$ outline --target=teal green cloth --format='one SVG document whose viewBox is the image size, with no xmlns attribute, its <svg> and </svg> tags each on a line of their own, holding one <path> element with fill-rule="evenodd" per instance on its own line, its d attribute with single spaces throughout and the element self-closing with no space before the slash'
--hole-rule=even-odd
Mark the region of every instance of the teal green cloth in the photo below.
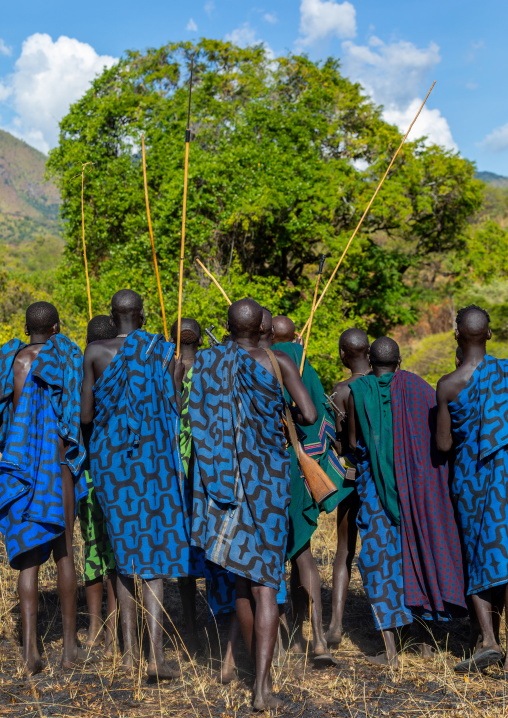
<svg viewBox="0 0 508 718">
<path fill-rule="evenodd" d="M 394 466 L 393 426 L 390 388 L 394 373 L 387 373 L 378 378 L 372 374 L 358 379 L 350 385 L 355 404 L 355 408 L 364 442 L 369 454 L 374 479 L 381 503 L 391 521 L 396 525 L 400 525 L 400 514 Z"/>
<path fill-rule="evenodd" d="M 192 453 L 192 438 L 189 419 L 188 421 L 189 404 L 189 400 L 192 383 L 193 367 L 191 367 L 183 379 L 182 386 L 182 407 L 180 417 L 180 452 L 185 474 L 187 477 L 189 470 L 189 466 Z"/>
<path fill-rule="evenodd" d="M 354 482 L 344 480 L 339 461 L 332 448 L 335 437 L 335 419 L 326 399 L 323 387 L 316 372 L 306 359 L 302 379 L 318 412 L 318 420 L 311 426 L 302 427 L 307 437 L 303 443 L 306 453 L 313 457 L 337 486 L 338 491 L 324 502 L 320 508 L 308 491 L 301 475 L 293 448 L 289 448 L 291 459 L 291 499 L 289 507 L 289 529 L 287 549 L 287 558 L 290 559 L 308 543 L 317 527 L 320 510 L 330 513 L 354 488 Z M 287 342 L 273 344 L 272 349 L 284 352 L 300 367 L 304 347 L 298 344 Z M 288 393 L 284 390 L 285 397 L 288 404 L 292 401 Z"/>
</svg>

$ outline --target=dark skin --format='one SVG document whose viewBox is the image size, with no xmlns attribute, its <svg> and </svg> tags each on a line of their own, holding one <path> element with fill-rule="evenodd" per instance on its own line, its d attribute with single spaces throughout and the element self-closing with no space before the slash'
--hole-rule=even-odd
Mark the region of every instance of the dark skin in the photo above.
<svg viewBox="0 0 508 718">
<path fill-rule="evenodd" d="M 244 577 L 236 576 L 236 601 L 237 615 L 244 640 L 255 665 L 256 677 L 253 706 L 257 711 L 280 706 L 281 702 L 272 692 L 270 669 L 278 633 L 279 619 L 279 611 L 276 598 L 277 593 L 275 589 L 255 583 Z M 301 380 L 298 368 L 287 354 L 276 350 L 274 353 L 279 363 L 284 385 L 297 407 L 294 414 L 297 421 L 303 425 L 312 425 L 317 419 L 317 412 L 306 388 Z M 259 346 L 259 336 L 267 331 L 261 317 L 260 325 L 252 329 L 233 326 L 228 322 L 227 328 L 235 342 L 246 351 L 274 377 L 275 373 L 270 360 L 265 350 Z"/>
<path fill-rule="evenodd" d="M 337 507 L 337 550 L 333 568 L 332 609 L 332 616 L 329 629 L 325 637 L 328 644 L 337 646 L 341 643 L 343 627 L 343 618 L 347 593 L 351 577 L 352 563 L 355 555 L 357 539 L 357 528 L 356 521 L 359 505 L 358 495 L 356 489 Z M 350 385 L 360 377 L 371 372 L 368 356 L 368 346 L 362 354 L 355 351 L 344 343 L 339 346 L 340 357 L 343 365 L 351 371 L 351 376 L 342 382 L 337 383 L 333 389 L 334 396 L 333 400 L 340 412 L 335 411 L 336 437 L 336 449 L 340 457 L 348 453 L 349 446 L 347 416 L 350 391 Z"/>
<path fill-rule="evenodd" d="M 310 617 L 313 635 L 313 650 L 315 655 L 322 662 L 335 663 L 335 659 L 329 653 L 323 629 L 322 619 L 321 581 L 318 569 L 312 554 L 310 541 L 291 560 L 291 595 L 294 637 L 292 651 L 296 653 L 305 653 L 305 641 L 303 633 L 303 628 L 307 610 L 310 604 Z M 263 316 L 263 324 L 269 316 L 270 332 L 268 336 L 279 342 L 286 343 L 291 343 L 295 336 L 295 330 L 294 323 L 287 317 L 279 317 L 272 323 L 271 316 L 264 309 Z"/>
<path fill-rule="evenodd" d="M 399 663 L 397 652 L 396 639 L 397 629 L 382 630 L 386 651 L 375 657 L 368 657 L 369 662 L 378 666 L 389 666 L 393 668 L 398 667 Z M 348 430 L 349 444 L 352 451 L 356 451 L 357 447 L 357 434 L 355 408 L 353 395 L 350 391 L 348 402 Z M 372 373 L 378 378 L 387 373 L 392 373 L 396 371 L 400 368 L 401 361 L 400 357 L 396 364 L 384 366 L 378 365 L 372 367 Z M 425 629 L 422 627 L 420 634 L 420 652 L 423 659 L 430 659 L 434 656 L 431 647 L 424 642 Z"/>
<path fill-rule="evenodd" d="M 149 637 L 148 677 L 161 680 L 179 677 L 180 673 L 172 669 L 165 660 L 163 646 L 163 579 L 142 580 L 142 597 Z M 84 374 L 81 398 L 81 421 L 84 426 L 93 422 L 95 412 L 93 387 L 122 347 L 125 337 L 118 336 L 113 339 L 94 342 L 86 348 L 84 358 Z M 128 668 L 136 668 L 140 660 L 140 648 L 137 636 L 137 610 L 134 578 L 118 573 L 117 580 L 117 590 L 125 651 L 122 664 Z M 142 327 L 145 322 L 144 310 L 140 309 L 129 313 L 117 313 L 112 309 L 112 318 L 118 328 L 119 335 L 126 335 Z M 174 377 L 174 361 L 170 365 L 170 371 Z"/>
<path fill-rule="evenodd" d="M 380 655 L 369 659 L 369 660 L 377 665 L 388 665 L 394 668 L 398 667 L 398 660 L 396 644 L 396 634 L 395 629 L 390 629 L 382 631 L 387 652 Z M 350 391 L 348 402 L 348 435 L 349 445 L 352 451 L 356 451 L 357 447 L 357 436 L 355 410 L 355 405 L 353 395 Z M 401 362 L 396 365 L 384 366 L 376 366 L 371 369 L 376 377 L 380 377 L 384 374 L 393 372 L 397 370 Z"/>
<path fill-rule="evenodd" d="M 63 643 L 62 668 L 74 668 L 77 661 L 85 657 L 77 645 L 76 636 L 76 610 L 77 584 L 72 545 L 75 514 L 75 499 L 74 480 L 68 466 L 64 464 L 66 447 L 61 437 L 59 443 L 61 466 L 65 529 L 64 533 L 52 542 L 52 551 L 57 570 L 57 588 L 61 604 L 63 631 Z M 38 586 L 38 576 L 42 558 L 41 548 L 36 548 L 23 555 L 18 581 L 18 590 L 21 610 L 23 642 L 23 660 L 26 674 L 33 675 L 37 673 L 44 667 L 37 646 Z M 15 411 L 32 365 L 44 345 L 51 336 L 59 333 L 60 327 L 57 322 L 45 333 L 30 333 L 30 343 L 34 345 L 21 350 L 15 358 L 13 369 L 14 375 L 13 410 Z M 26 326 L 25 331 L 29 333 Z"/>
<path fill-rule="evenodd" d="M 114 655 L 117 638 L 117 597 L 116 584 L 117 580 L 116 571 L 112 571 L 107 577 L 107 617 L 104 623 L 102 619 L 103 577 L 101 576 L 92 581 L 85 581 L 85 592 L 89 616 L 90 620 L 86 645 L 90 648 L 100 645 L 104 633 L 105 641 L 105 656 L 110 658 Z M 90 343 L 87 336 L 86 344 Z"/>
<path fill-rule="evenodd" d="M 466 321 L 464 326 L 460 326 L 455 333 L 456 340 L 463 352 L 463 359 L 455 371 L 442 377 L 439 381 L 437 387 L 437 402 L 438 408 L 436 437 L 438 449 L 444 453 L 448 453 L 453 448 L 452 420 L 449 408 L 449 403 L 455 400 L 467 384 L 487 353 L 486 342 L 492 338 L 491 330 L 485 325 L 484 331 L 470 332 Z M 498 617 L 493 618 L 494 614 L 498 614 L 500 607 L 492 589 L 488 589 L 477 594 L 472 594 L 471 598 L 478 621 L 482 638 L 481 644 L 473 656 L 473 661 L 478 651 L 490 649 L 501 652 L 497 634 Z M 504 588 L 504 609 L 508 611 L 508 583 Z M 508 655 L 504 665 L 504 670 L 508 672 Z"/>
</svg>

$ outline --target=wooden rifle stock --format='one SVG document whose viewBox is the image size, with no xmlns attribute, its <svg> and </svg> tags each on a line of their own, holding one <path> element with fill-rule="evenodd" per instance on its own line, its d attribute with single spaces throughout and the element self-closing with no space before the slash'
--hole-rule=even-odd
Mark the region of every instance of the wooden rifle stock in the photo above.
<svg viewBox="0 0 508 718">
<path fill-rule="evenodd" d="M 319 505 L 326 499 L 338 491 L 337 487 L 318 463 L 318 462 L 307 454 L 301 444 L 298 440 L 290 409 L 285 401 L 285 408 L 287 427 L 289 433 L 290 441 L 293 447 L 301 470 L 304 476 L 305 483 L 310 494 Z M 271 350 L 265 349 L 269 357 L 277 378 L 284 398 L 283 381 L 279 365 L 275 356 Z"/>
</svg>

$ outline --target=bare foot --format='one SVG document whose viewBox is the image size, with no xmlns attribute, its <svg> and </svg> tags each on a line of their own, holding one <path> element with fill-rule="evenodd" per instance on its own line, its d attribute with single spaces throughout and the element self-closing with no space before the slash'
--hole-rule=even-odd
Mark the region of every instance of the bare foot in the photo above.
<svg viewBox="0 0 508 718">
<path fill-rule="evenodd" d="M 102 630 L 97 631 L 95 630 L 89 629 L 86 644 L 86 648 L 95 648 L 99 646 L 102 642 L 104 638 L 104 631 Z"/>
<path fill-rule="evenodd" d="M 31 656 L 24 660 L 24 674 L 27 676 L 33 676 L 41 672 L 44 666 L 41 658 L 38 654 L 35 656 Z"/>
<path fill-rule="evenodd" d="M 427 661 L 435 659 L 436 652 L 434 648 L 428 644 L 424 643 L 419 645 L 419 652 L 422 659 Z"/>
<path fill-rule="evenodd" d="M 61 664 L 62 669 L 67 670 L 72 670 L 79 666 L 81 666 L 85 663 L 90 660 L 89 653 L 81 648 L 76 646 L 74 650 L 68 656 L 64 651 L 62 655 Z"/>
<path fill-rule="evenodd" d="M 398 668 L 398 657 L 396 656 L 390 659 L 385 651 L 382 653 L 375 656 L 365 656 L 366 660 L 371 664 L 380 667 L 385 667 Z"/>
<path fill-rule="evenodd" d="M 221 669 L 219 681 L 222 685 L 227 685 L 237 677 L 236 666 L 234 663 L 229 663 L 224 662 Z"/>
<path fill-rule="evenodd" d="M 325 634 L 325 638 L 329 646 L 336 646 L 340 645 L 342 638 L 342 626 L 334 627 L 330 626 L 329 631 Z"/>
<path fill-rule="evenodd" d="M 148 681 L 154 681 L 169 680 L 181 677 L 181 672 L 172 668 L 168 662 L 164 661 L 158 664 L 154 663 L 148 664 L 147 671 Z"/>
<path fill-rule="evenodd" d="M 305 654 L 306 652 L 302 646 L 301 642 L 296 642 L 292 644 L 290 649 L 291 653 L 298 654 Z"/>
<path fill-rule="evenodd" d="M 254 710 L 259 711 L 270 709 L 275 710 L 283 705 L 283 701 L 270 692 L 266 692 L 255 696 L 253 702 L 253 706 Z"/>
</svg>

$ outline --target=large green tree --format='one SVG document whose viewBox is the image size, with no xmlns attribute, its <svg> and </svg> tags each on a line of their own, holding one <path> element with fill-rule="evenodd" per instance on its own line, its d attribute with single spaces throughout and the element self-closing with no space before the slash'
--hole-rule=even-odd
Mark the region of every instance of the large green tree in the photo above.
<svg viewBox="0 0 508 718">
<path fill-rule="evenodd" d="M 398 130 L 382 120 L 381 111 L 363 93 L 361 87 L 342 76 L 337 59 L 315 64 L 303 56 L 268 57 L 262 46 L 242 49 L 225 42 L 204 39 L 196 45 L 177 43 L 144 52 L 128 52 L 115 66 L 103 72 L 62 121 L 59 145 L 50 155 L 49 172 L 61 187 L 67 244 L 66 267 L 61 276 L 61 285 L 78 306 L 86 306 L 82 279 L 80 180 L 81 163 L 90 162 L 85 183 L 85 220 L 95 306 L 102 309 L 105 296 L 123 283 L 149 294 L 153 313 L 157 312 L 144 198 L 140 145 L 145 134 L 152 219 L 170 317 L 174 315 L 182 207 L 184 141 L 190 57 L 195 55 L 191 121 L 193 136 L 189 174 L 185 300 L 187 311 L 206 304 L 199 291 L 209 283 L 196 271 L 195 257 L 203 258 L 240 294 L 260 287 L 273 308 L 306 318 L 312 294 L 313 272 L 321 252 L 331 255 L 326 271 L 330 272 L 402 138 Z M 404 146 L 319 314 L 321 327 L 337 326 L 354 318 L 375 332 L 414 317 L 418 298 L 413 280 L 426 257 L 463 246 L 466 224 L 481 202 L 480 184 L 473 177 L 473 166 L 455 154 L 416 140 Z"/>
</svg>

